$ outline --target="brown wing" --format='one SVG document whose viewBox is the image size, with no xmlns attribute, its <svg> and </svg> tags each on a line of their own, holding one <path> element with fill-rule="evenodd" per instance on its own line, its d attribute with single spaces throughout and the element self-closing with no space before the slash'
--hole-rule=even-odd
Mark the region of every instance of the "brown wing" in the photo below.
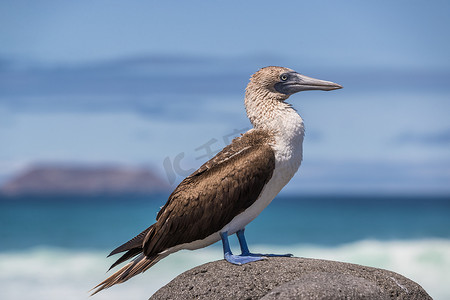
<svg viewBox="0 0 450 300">
<path fill-rule="evenodd" d="M 202 166 L 195 172 L 180 183 L 158 215 L 152 231 L 147 234 L 144 243 L 143 251 L 146 256 L 154 255 L 176 245 L 203 239 L 219 230 L 237 215 L 253 204 L 260 194 L 264 186 L 271 177 L 275 166 L 275 159 L 273 151 L 267 142 L 268 136 L 263 132 L 252 131 L 234 140 L 232 144 L 223 149 L 218 155 Z"/>
</svg>

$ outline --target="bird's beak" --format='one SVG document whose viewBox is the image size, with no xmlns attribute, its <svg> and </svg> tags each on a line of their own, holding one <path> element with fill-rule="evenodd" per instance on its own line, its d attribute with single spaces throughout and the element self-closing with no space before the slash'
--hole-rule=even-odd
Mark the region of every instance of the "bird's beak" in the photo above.
<svg viewBox="0 0 450 300">
<path fill-rule="evenodd" d="M 284 94 L 289 95 L 302 91 L 313 90 L 322 90 L 327 91 L 339 89 L 343 87 L 336 83 L 328 81 L 312 78 L 295 72 L 294 71 L 286 82 L 280 82 L 275 85 L 276 90 Z"/>
<path fill-rule="evenodd" d="M 293 89 L 297 92 L 308 90 L 321 90 L 328 91 L 333 90 L 340 89 L 343 87 L 342 86 L 336 83 L 332 82 L 313 78 L 300 74 L 297 73 L 295 77 L 294 78 L 292 85 Z"/>
</svg>

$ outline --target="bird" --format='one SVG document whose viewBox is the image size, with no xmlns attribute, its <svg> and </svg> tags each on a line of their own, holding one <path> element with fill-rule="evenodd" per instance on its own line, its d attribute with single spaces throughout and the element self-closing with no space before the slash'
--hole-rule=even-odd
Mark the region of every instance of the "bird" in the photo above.
<svg viewBox="0 0 450 300">
<path fill-rule="evenodd" d="M 113 250 L 107 257 L 126 252 L 113 263 L 109 270 L 126 261 L 131 260 L 109 277 L 93 288 L 93 295 L 116 284 L 125 282 L 137 274 L 143 273 L 162 259 L 173 253 L 183 249 L 193 250 L 205 247 L 221 240 L 223 247 L 224 259 L 230 263 L 240 265 L 260 260 L 272 256 L 293 256 L 289 254 L 260 254 L 250 252 L 244 235 L 245 227 L 261 213 L 295 174 L 300 166 L 303 158 L 302 146 L 305 132 L 303 120 L 294 107 L 285 101 L 292 95 L 301 91 L 314 90 L 330 91 L 342 88 L 338 83 L 311 78 L 284 67 L 271 66 L 262 68 L 252 75 L 245 91 L 245 109 L 253 128 L 236 138 L 222 150 L 181 182 L 170 195 L 166 203 L 158 212 L 155 223 L 127 242 Z M 237 236 L 241 251 L 240 255 L 233 254 L 227 237 L 234 234 Z"/>
</svg>

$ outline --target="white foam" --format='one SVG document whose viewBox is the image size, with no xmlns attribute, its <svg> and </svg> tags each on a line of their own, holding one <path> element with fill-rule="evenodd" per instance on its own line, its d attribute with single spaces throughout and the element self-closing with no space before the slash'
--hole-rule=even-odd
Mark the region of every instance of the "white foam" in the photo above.
<svg viewBox="0 0 450 300">
<path fill-rule="evenodd" d="M 0 299 L 7 300 L 32 298 L 49 300 L 56 299 L 72 300 L 88 299 L 89 290 L 107 276 L 105 272 L 114 260 L 113 258 L 105 259 L 107 251 L 80 251 L 50 248 L 38 248 L 30 250 L 0 253 Z M 335 260 L 388 269 L 401 274 L 419 283 L 435 300 L 450 299 L 450 240 L 431 239 L 414 241 L 363 241 L 335 247 L 325 247 L 300 245 L 278 247 L 271 245 L 253 245 L 252 250 L 256 252 L 292 253 L 296 256 Z M 181 251 L 164 259 L 145 273 L 134 278 L 124 284 L 118 285 L 96 295 L 93 299 L 146 299 L 158 289 L 182 272 L 197 265 L 222 258 L 221 250 L 218 246 L 194 251 Z"/>
<path fill-rule="evenodd" d="M 9 252 L 0 253 L 0 300 L 27 299 L 43 299 L 47 300 L 58 299 L 71 300 L 88 299 L 90 289 L 107 277 L 106 271 L 115 259 L 113 258 L 106 259 L 107 251 L 79 251 L 50 248 L 38 248 L 25 251 Z M 175 254 L 159 263 L 149 271 L 142 275 L 137 276 L 125 284 L 119 285 L 95 295 L 95 300 L 108 299 L 112 300 L 119 299 L 147 299 L 157 290 L 179 274 L 186 270 L 203 263 L 221 258 L 221 252 L 209 249 L 203 249 L 193 252 L 182 252 Z"/>
</svg>

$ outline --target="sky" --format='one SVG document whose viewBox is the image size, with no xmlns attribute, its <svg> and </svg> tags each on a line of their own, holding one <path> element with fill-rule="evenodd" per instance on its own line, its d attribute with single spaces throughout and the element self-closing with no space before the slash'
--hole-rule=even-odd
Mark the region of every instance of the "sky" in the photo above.
<svg viewBox="0 0 450 300">
<path fill-rule="evenodd" d="M 287 188 L 289 192 L 450 194 L 450 84 L 450 35 L 450 3 L 446 1 L 282 1 L 209 1 L 162 2 L 150 1 L 46 1 L 3 1 L 0 5 L 0 184 L 32 165 L 46 163 L 106 164 L 142 165 L 154 168 L 173 185 L 227 144 L 232 137 L 250 128 L 243 105 L 243 94 L 250 75 L 266 65 L 286 66 L 306 75 L 339 83 L 345 89 L 329 92 L 303 92 L 288 99 L 304 118 L 307 133 L 304 145 L 304 161 L 300 171 Z"/>
</svg>

